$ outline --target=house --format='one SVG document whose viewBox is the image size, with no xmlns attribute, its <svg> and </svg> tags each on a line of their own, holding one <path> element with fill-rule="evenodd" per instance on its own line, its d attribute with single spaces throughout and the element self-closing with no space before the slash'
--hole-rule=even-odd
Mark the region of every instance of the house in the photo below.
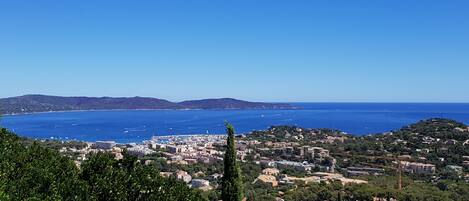
<svg viewBox="0 0 469 201">
<path fill-rule="evenodd" d="M 278 181 L 277 181 L 275 176 L 263 174 L 262 174 L 257 177 L 256 181 L 260 181 L 261 182 L 272 186 L 273 187 L 279 186 L 278 185 Z"/>
<path fill-rule="evenodd" d="M 198 188 L 206 186 L 210 186 L 210 182 L 208 180 L 200 179 L 193 179 L 191 182 L 191 186 L 194 188 Z"/>
<path fill-rule="evenodd" d="M 311 159 L 318 158 L 324 158 L 329 157 L 329 150 L 325 149 L 321 147 L 305 147 L 306 151 Z"/>
<path fill-rule="evenodd" d="M 176 178 L 180 180 L 186 182 L 184 183 L 189 183 L 192 179 L 191 174 L 190 176 L 187 172 L 183 171 L 178 171 L 176 174 Z"/>
<path fill-rule="evenodd" d="M 267 168 L 263 170 L 262 169 L 262 174 L 268 175 L 272 175 L 275 176 L 279 174 L 280 172 L 278 169 L 274 168 Z"/>
</svg>

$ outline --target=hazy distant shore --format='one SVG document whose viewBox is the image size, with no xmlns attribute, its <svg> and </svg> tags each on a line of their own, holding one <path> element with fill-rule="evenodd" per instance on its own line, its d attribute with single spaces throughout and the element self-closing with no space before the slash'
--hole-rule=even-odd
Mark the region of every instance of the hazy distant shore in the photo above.
<svg viewBox="0 0 469 201">
<path fill-rule="evenodd" d="M 40 114 L 55 113 L 59 113 L 78 112 L 95 112 L 118 111 L 174 111 L 179 110 L 177 111 L 194 110 L 218 110 L 216 109 L 90 109 L 88 110 L 65 110 L 51 111 L 31 112 L 20 113 L 0 114 L 3 116 L 12 116 L 29 115 Z M 241 110 L 239 109 L 218 109 L 221 110 Z"/>
</svg>

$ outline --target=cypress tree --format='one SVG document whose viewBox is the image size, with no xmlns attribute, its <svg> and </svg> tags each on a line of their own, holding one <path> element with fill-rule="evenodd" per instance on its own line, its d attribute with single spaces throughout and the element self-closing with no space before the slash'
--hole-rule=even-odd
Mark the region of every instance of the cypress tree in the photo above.
<svg viewBox="0 0 469 201">
<path fill-rule="evenodd" d="M 240 201 L 244 199 L 243 186 L 241 171 L 239 165 L 236 160 L 236 153 L 235 142 L 234 129 L 232 125 L 226 122 L 226 131 L 228 135 L 227 140 L 226 150 L 224 158 L 224 174 L 222 180 L 222 201 Z"/>
</svg>

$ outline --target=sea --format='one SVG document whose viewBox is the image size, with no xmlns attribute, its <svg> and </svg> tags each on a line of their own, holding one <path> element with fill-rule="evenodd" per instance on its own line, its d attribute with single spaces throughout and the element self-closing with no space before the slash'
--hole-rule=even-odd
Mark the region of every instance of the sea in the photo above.
<svg viewBox="0 0 469 201">
<path fill-rule="evenodd" d="M 255 130 L 263 130 L 275 125 L 288 125 L 309 128 L 331 128 L 355 135 L 363 135 L 381 133 L 399 129 L 404 126 L 429 118 L 448 118 L 469 124 L 469 103 L 464 103 L 289 103 L 301 109 L 283 110 L 255 110 L 251 109 L 229 110 L 123 110 L 52 112 L 3 116 L 0 120 L 0 126 L 5 127 L 21 136 L 39 139 L 74 140 L 86 141 L 111 140 L 121 143 L 139 142 L 149 139 L 153 136 L 197 134 L 224 134 L 224 122 L 231 122 L 238 134 L 247 134 Z"/>
</svg>

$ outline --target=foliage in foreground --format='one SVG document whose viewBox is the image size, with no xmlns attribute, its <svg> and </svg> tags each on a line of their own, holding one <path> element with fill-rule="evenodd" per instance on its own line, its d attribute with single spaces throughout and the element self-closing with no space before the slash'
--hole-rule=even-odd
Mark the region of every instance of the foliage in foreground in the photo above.
<svg viewBox="0 0 469 201">
<path fill-rule="evenodd" d="M 0 129 L 0 200 L 169 200 L 185 200 L 189 201 L 196 200 L 203 200 L 199 192 L 189 188 L 185 184 L 173 179 L 162 178 L 154 167 L 144 165 L 137 161 L 137 158 L 126 155 L 123 160 L 116 161 L 111 154 L 99 153 L 91 155 L 89 159 L 82 164 L 81 171 L 77 168 L 73 161 L 53 150 L 41 147 L 36 143 L 24 147 L 19 138 L 5 129 Z"/>
</svg>

